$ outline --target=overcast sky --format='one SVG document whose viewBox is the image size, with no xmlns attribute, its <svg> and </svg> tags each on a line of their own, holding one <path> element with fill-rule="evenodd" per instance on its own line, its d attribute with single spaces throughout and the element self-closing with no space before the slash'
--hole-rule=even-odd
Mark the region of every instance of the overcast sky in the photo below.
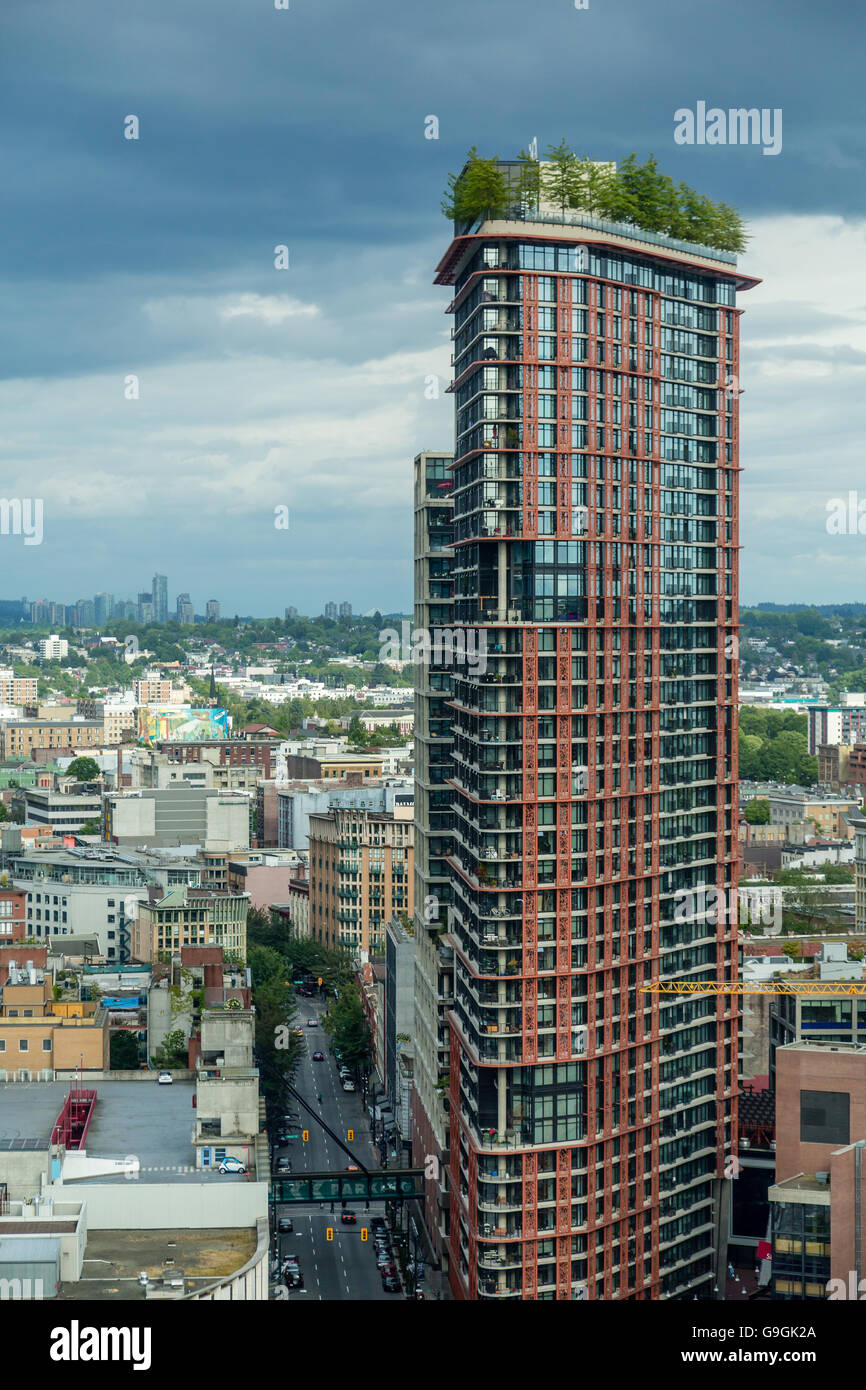
<svg viewBox="0 0 866 1390">
<path fill-rule="evenodd" d="M 506 158 L 537 136 L 540 146 L 563 139 L 598 160 L 655 152 L 662 170 L 742 209 L 752 240 L 740 266 L 764 282 L 742 297 L 742 601 L 866 601 L 866 536 L 827 534 L 827 502 L 859 487 L 865 510 L 866 314 L 862 13 L 847 0 L 816 5 L 803 0 L 593 0 L 581 11 L 569 0 L 294 0 L 282 11 L 270 0 L 4 0 L 0 22 L 0 128 L 2 135 L 0 402 L 3 496 L 44 498 L 44 543 L 0 535 L 1 596 L 74 600 L 103 589 L 133 599 L 157 570 L 169 576 L 169 601 L 188 590 L 199 613 L 212 596 L 230 613 L 320 612 L 326 600 L 404 611 L 411 607 L 411 459 L 420 448 L 452 446 L 452 397 L 425 398 L 425 376 L 450 377 L 449 292 L 431 283 L 450 230 L 439 209 L 443 186 L 471 145 Z M 674 143 L 674 111 L 699 103 L 783 110 L 782 151 Z M 289 269 L 274 269 L 274 246 L 289 246 Z M 140 139 L 124 139 L 126 116 L 138 116 Z M 439 140 L 424 139 L 426 116 L 438 116 Z M 273 526 L 278 506 L 290 508 L 289 531 Z M 139 399 L 125 399 L 125 380 L 139 378 Z"/>
</svg>

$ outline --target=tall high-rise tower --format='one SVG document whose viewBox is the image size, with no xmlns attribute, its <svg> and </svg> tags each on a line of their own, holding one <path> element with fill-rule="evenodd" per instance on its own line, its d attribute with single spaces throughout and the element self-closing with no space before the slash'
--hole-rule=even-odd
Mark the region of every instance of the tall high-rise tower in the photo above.
<svg viewBox="0 0 866 1390">
<path fill-rule="evenodd" d="M 154 574 L 152 584 L 153 621 L 160 622 L 167 622 L 168 616 L 167 577 L 159 574 Z"/>
<path fill-rule="evenodd" d="M 486 633 L 486 669 L 455 668 L 451 703 L 453 850 L 449 857 L 448 945 L 454 950 L 454 1000 L 449 1023 L 449 1271 L 454 1296 L 471 1299 L 657 1299 L 712 1290 L 723 1257 L 725 1157 L 736 1138 L 737 1006 L 731 996 L 680 999 L 641 993 L 643 983 L 677 978 L 731 979 L 736 970 L 736 925 L 727 914 L 712 922 L 689 895 L 711 886 L 728 895 L 735 885 L 738 577 L 738 290 L 757 283 L 737 272 L 735 255 L 543 204 L 461 224 L 438 268 L 437 283 L 454 285 L 454 624 Z"/>
<path fill-rule="evenodd" d="M 429 1169 L 431 1157 L 437 1160 L 432 1170 L 441 1176 L 427 1182 L 425 1219 L 432 1244 L 441 1259 L 447 1231 L 444 1158 L 448 1145 L 447 1081 L 449 1069 L 448 1007 L 453 1003 L 454 949 L 445 942 L 451 887 L 447 856 L 453 851 L 452 728 L 453 668 L 446 645 L 430 641 L 430 660 L 414 662 L 415 717 L 415 1005 L 412 1131 L 414 1162 Z M 414 460 L 414 634 L 453 632 L 453 499 L 452 452 L 421 453 Z"/>
<path fill-rule="evenodd" d="M 94 608 L 95 622 L 97 626 L 102 626 L 112 617 L 114 606 L 113 596 L 105 591 L 94 595 Z"/>
</svg>

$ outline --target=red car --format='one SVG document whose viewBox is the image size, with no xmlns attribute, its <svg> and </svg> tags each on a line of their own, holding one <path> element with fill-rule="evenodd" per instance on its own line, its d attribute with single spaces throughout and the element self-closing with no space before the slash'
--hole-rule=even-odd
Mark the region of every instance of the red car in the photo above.
<svg viewBox="0 0 866 1390">
<path fill-rule="evenodd" d="M 342 1224 L 356 1224 L 357 1220 L 357 1217 L 355 1213 L 350 1211 L 345 1211 L 341 1213 L 341 1220 Z"/>
<path fill-rule="evenodd" d="M 312 1054 L 312 1060 L 320 1061 L 324 1060 L 324 1055 L 322 1051 L 317 1051 Z"/>
</svg>

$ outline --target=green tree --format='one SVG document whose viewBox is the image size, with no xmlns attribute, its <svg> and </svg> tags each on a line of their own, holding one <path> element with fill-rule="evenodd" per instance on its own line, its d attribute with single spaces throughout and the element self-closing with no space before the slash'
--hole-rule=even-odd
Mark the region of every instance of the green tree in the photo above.
<svg viewBox="0 0 866 1390">
<path fill-rule="evenodd" d="M 525 214 L 530 215 L 537 212 L 541 191 L 540 162 L 526 151 L 521 149 L 518 159 L 520 168 L 515 190 L 518 199 Z"/>
<path fill-rule="evenodd" d="M 498 158 L 482 159 L 478 154 L 477 148 L 473 146 L 468 152 L 466 164 L 459 175 L 449 174 L 447 191 L 442 205 L 445 215 L 456 222 L 473 221 L 480 216 L 490 219 L 503 215 L 509 200 L 509 185 L 499 165 Z"/>
<path fill-rule="evenodd" d="M 291 968 L 287 959 L 278 951 L 266 946 L 248 946 L 247 960 L 251 973 L 254 990 L 261 986 L 265 986 L 277 981 L 285 988 L 286 981 L 291 981 Z"/>
<path fill-rule="evenodd" d="M 188 1064 L 188 1040 L 184 1030 L 179 1028 L 169 1032 L 159 1047 L 151 1058 L 152 1065 L 157 1069 L 175 1069 L 186 1068 Z"/>
<path fill-rule="evenodd" d="M 353 982 L 341 989 L 339 996 L 332 1004 L 322 1020 L 322 1026 L 330 1037 L 333 1045 L 340 1053 L 345 1065 L 351 1068 L 360 1068 L 370 1062 L 372 1051 L 369 1030 L 357 986 Z"/>
<path fill-rule="evenodd" d="M 754 825 L 763 824 L 768 824 L 770 820 L 770 805 L 768 799 L 754 798 L 747 803 L 744 812 L 744 817 L 747 823 Z"/>
<path fill-rule="evenodd" d="M 94 818 L 90 818 L 82 824 L 81 835 L 96 835 L 101 833 L 101 825 L 100 821 Z"/>
<path fill-rule="evenodd" d="M 570 207 L 579 206 L 582 194 L 582 170 L 580 160 L 563 138 L 558 145 L 548 145 L 544 151 L 546 162 L 541 170 L 541 185 L 545 198 L 558 206 L 563 213 Z"/>
<path fill-rule="evenodd" d="M 114 1070 L 133 1070 L 138 1068 L 140 1064 L 139 1045 L 136 1034 L 131 1031 L 114 1031 L 110 1037 L 110 1067 Z"/>
<path fill-rule="evenodd" d="M 297 1012 L 282 978 L 271 977 L 254 986 L 253 997 L 255 1008 L 255 1047 L 263 1094 L 271 1107 L 279 1103 L 285 1098 L 285 1086 L 293 1074 L 302 1050 L 302 1041 L 291 1032 Z"/>
<path fill-rule="evenodd" d="M 610 206 L 612 197 L 613 177 L 611 169 L 601 166 L 584 155 L 577 160 L 576 171 L 576 188 L 574 206 L 584 210 L 592 216 L 607 217 L 611 215 Z"/>
<path fill-rule="evenodd" d="M 80 782 L 93 782 L 98 780 L 101 774 L 101 770 L 93 757 L 81 756 L 74 759 L 69 765 L 65 775 L 73 777 Z"/>
</svg>

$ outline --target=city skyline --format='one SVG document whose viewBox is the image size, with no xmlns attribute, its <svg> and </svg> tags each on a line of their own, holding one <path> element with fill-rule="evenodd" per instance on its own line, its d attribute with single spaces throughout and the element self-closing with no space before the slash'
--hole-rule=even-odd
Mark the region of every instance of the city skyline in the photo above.
<svg viewBox="0 0 866 1390">
<path fill-rule="evenodd" d="M 753 296 L 751 338 L 744 353 L 743 601 L 841 601 L 866 573 L 856 536 L 827 534 L 827 503 L 859 487 L 863 409 L 856 389 L 866 356 L 866 330 L 852 292 L 861 259 L 863 200 L 855 178 L 864 138 L 853 101 L 864 41 L 840 8 L 794 14 L 777 0 L 759 9 L 735 0 L 725 17 L 751 41 L 728 52 L 708 51 L 700 18 L 685 1 L 667 6 L 664 24 L 637 0 L 625 4 L 626 41 L 592 9 L 539 12 L 532 24 L 545 64 L 526 71 L 518 42 L 525 7 L 502 0 L 496 30 L 446 0 L 437 35 L 421 15 L 400 11 L 399 63 L 344 0 L 311 10 L 241 12 L 228 0 L 210 3 L 207 71 L 187 81 L 200 38 L 197 15 L 154 0 L 150 24 L 133 40 L 94 3 L 56 13 L 49 27 L 31 7 L 8 17 L 9 44 L 41 56 L 24 81 L 10 73 L 0 103 L 18 157 L 9 164 L 3 242 L 6 300 L 17 327 L 14 354 L 1 359 L 7 490 L 30 494 L 37 475 L 45 506 L 42 544 L 1 537 L 20 592 L 58 593 L 72 574 L 79 593 L 107 588 L 132 595 L 148 565 L 179 574 L 190 594 L 219 593 L 227 554 L 232 555 L 233 610 L 267 613 L 279 588 L 308 611 L 327 588 L 357 591 L 356 607 L 411 610 L 411 549 L 401 522 L 411 505 L 411 459 L 419 447 L 450 448 L 449 347 L 428 270 L 448 229 L 436 209 L 449 172 L 460 168 L 469 145 L 510 158 L 535 137 L 541 148 L 564 137 L 599 160 L 656 152 L 661 168 L 743 211 L 751 238 L 742 266 L 766 282 Z M 674 112 L 699 102 L 784 110 L 785 142 L 776 158 L 753 146 L 678 145 Z M 497 95 L 480 104 L 473 90 L 475 44 L 483 44 L 497 68 Z M 54 111 L 57 99 L 85 113 L 57 145 Z M 63 257 L 45 257 L 42 236 L 49 225 L 64 226 Z M 329 53 L 327 84 L 308 72 L 309 52 Z M 129 111 L 141 121 L 138 141 L 123 138 Z M 581 64 L 581 96 L 575 108 L 568 76 Z M 678 62 L 670 63 L 667 25 L 678 29 Z M 275 270 L 275 247 L 288 247 L 289 269 Z M 220 104 L 200 100 L 211 82 L 224 94 Z M 331 51 L 335 23 L 348 40 L 345 50 Z M 833 46 L 833 73 L 812 59 Z M 428 114 L 438 118 L 437 139 L 424 138 Z M 446 42 L 451 17 L 465 42 Z M 243 167 L 243 199 L 237 200 L 235 170 Z M 288 528 L 274 525 L 278 507 L 287 509 Z M 618 83 L 606 81 L 615 49 Z M 138 400 L 124 394 L 136 376 Z M 829 465 L 814 468 L 816 447 Z M 287 79 L 298 100 L 284 101 Z"/>
</svg>

